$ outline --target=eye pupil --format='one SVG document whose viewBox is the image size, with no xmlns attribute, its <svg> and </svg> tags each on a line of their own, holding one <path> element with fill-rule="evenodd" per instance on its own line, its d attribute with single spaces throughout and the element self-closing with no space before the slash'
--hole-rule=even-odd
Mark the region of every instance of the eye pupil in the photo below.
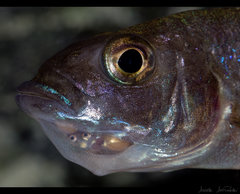
<svg viewBox="0 0 240 194">
<path fill-rule="evenodd" d="M 141 55 L 137 50 L 133 49 L 128 49 L 130 50 L 125 51 L 121 56 L 118 61 L 118 64 L 120 68 L 124 71 L 128 73 L 134 73 L 138 71 L 141 68 L 142 64 L 142 59 Z"/>
<path fill-rule="evenodd" d="M 70 138 L 71 141 L 74 142 L 78 139 L 77 138 L 75 135 L 71 135 Z"/>
</svg>

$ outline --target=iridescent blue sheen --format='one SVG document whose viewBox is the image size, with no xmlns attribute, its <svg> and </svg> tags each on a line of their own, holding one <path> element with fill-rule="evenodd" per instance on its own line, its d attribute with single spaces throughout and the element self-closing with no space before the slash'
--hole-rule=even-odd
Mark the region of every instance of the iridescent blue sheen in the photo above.
<svg viewBox="0 0 240 194">
<path fill-rule="evenodd" d="M 68 106 L 71 106 L 71 102 L 65 97 L 57 92 L 57 91 L 52 88 L 51 88 L 48 86 L 39 84 L 38 86 L 39 86 L 46 91 L 51 93 L 54 94 L 58 95 Z"/>
<path fill-rule="evenodd" d="M 224 61 L 224 57 L 221 57 L 221 63 L 225 62 Z"/>
<path fill-rule="evenodd" d="M 127 122 L 120 120 L 115 117 L 113 117 L 111 121 L 110 120 L 111 124 L 124 124 L 128 126 L 129 126 L 131 125 Z"/>
</svg>

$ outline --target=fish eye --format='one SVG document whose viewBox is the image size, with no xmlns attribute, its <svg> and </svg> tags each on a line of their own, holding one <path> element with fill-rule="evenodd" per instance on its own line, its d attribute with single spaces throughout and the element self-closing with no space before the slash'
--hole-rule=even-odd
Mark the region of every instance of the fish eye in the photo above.
<svg viewBox="0 0 240 194">
<path fill-rule="evenodd" d="M 87 133 L 82 133 L 82 139 L 86 141 L 88 141 L 88 140 L 91 136 L 91 134 Z"/>
<path fill-rule="evenodd" d="M 135 35 L 123 34 L 113 38 L 107 43 L 103 53 L 103 66 L 107 73 L 110 78 L 119 83 L 131 85 L 131 84 L 135 84 L 146 79 L 153 72 L 154 68 L 154 58 L 153 49 L 151 45 L 145 40 Z"/>
<path fill-rule="evenodd" d="M 134 73 L 138 71 L 141 68 L 142 64 L 142 57 L 140 53 L 136 50 L 134 49 L 130 49 L 126 51 L 120 56 L 120 57 L 118 61 L 118 65 L 122 70 L 123 71 L 127 73 Z"/>
<path fill-rule="evenodd" d="M 75 135 L 70 135 L 69 137 L 72 142 L 76 142 L 77 140 L 77 136 Z"/>
</svg>

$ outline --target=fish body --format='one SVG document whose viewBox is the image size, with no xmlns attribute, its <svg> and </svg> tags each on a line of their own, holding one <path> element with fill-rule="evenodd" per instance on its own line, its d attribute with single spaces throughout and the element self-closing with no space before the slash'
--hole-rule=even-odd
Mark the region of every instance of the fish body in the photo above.
<svg viewBox="0 0 240 194">
<path fill-rule="evenodd" d="M 239 101 L 240 83 L 240 8 L 218 8 L 216 9 L 189 11 L 176 14 L 127 28 L 119 31 L 100 34 L 88 39 L 76 42 L 47 60 L 40 68 L 37 75 L 31 80 L 26 82 L 19 86 L 16 98 L 18 105 L 29 115 L 40 123 L 45 133 L 63 156 L 69 160 L 86 168 L 98 176 L 121 171 L 137 172 L 168 171 L 185 168 L 234 169 L 240 169 L 240 105 Z"/>
</svg>

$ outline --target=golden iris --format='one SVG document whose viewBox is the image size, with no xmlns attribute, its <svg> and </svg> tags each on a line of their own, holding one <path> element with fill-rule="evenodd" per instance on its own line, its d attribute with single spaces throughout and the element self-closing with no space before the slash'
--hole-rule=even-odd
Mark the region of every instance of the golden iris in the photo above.
<svg viewBox="0 0 240 194">
<path fill-rule="evenodd" d="M 154 70 L 154 60 L 153 49 L 151 45 L 145 40 L 135 35 L 123 34 L 119 34 L 121 35 L 116 36 L 109 41 L 106 46 L 104 50 L 103 55 L 104 66 L 108 74 L 113 80 L 123 84 L 135 84 L 146 79 Z"/>
</svg>

